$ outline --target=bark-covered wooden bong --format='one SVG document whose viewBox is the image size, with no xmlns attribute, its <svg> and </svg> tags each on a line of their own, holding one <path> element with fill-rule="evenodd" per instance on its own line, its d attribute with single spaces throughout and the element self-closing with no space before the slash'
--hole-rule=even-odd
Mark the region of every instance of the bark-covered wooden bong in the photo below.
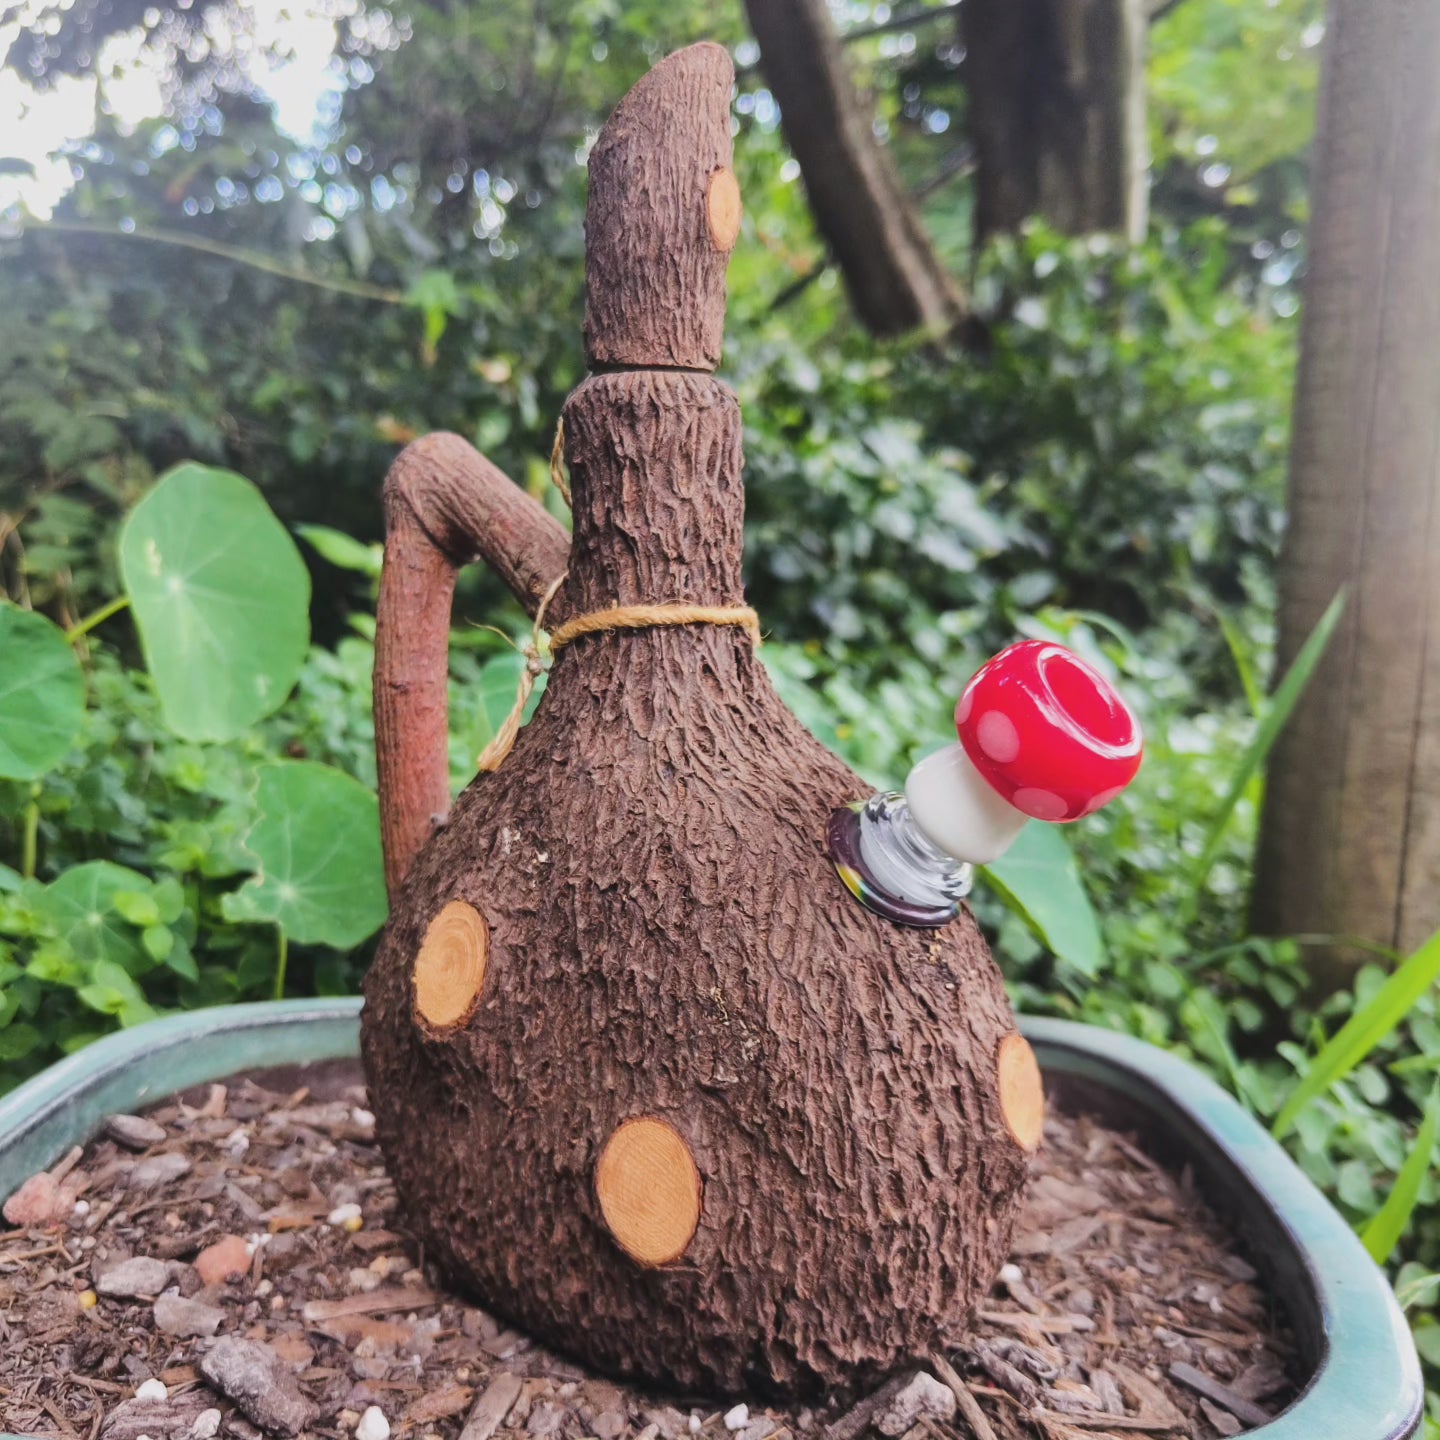
<svg viewBox="0 0 1440 1440">
<path fill-rule="evenodd" d="M 1004 1259 L 1039 1115 L 1038 1080 L 989 952 L 968 911 L 938 930 L 907 929 L 871 914 L 846 893 L 825 850 L 829 815 L 869 789 L 805 730 L 775 695 L 743 625 L 670 623 L 583 635 L 558 652 L 542 704 L 501 766 L 470 783 L 447 818 L 445 647 L 454 568 L 480 555 L 494 565 L 533 614 L 548 590 L 547 626 L 616 606 L 742 607 L 741 415 L 735 395 L 711 374 L 720 359 L 726 263 L 740 226 L 729 129 L 730 59 L 720 46 L 698 45 L 668 57 L 635 86 L 605 127 L 590 156 L 585 339 L 591 371 L 562 412 L 574 510 L 574 539 L 459 438 L 435 434 L 404 451 L 386 482 L 388 532 L 377 641 L 376 726 L 392 917 L 367 980 L 362 1047 L 380 1139 L 410 1225 L 445 1268 L 509 1321 L 609 1372 L 706 1390 L 850 1388 L 958 1334 Z"/>
</svg>

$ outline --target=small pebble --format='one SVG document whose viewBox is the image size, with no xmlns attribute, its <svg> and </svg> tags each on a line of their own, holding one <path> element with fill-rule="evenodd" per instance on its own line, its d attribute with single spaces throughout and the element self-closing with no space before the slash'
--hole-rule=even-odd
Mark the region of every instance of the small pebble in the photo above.
<svg viewBox="0 0 1440 1440">
<path fill-rule="evenodd" d="M 953 1418 L 958 1404 L 954 1393 L 927 1371 L 918 1371 L 894 1393 L 872 1423 L 877 1432 L 890 1440 L 898 1440 L 923 1420 L 945 1422 Z"/>
<path fill-rule="evenodd" d="M 1023 1272 L 1019 1266 L 1012 1262 L 1004 1264 L 999 1273 L 999 1279 L 1007 1285 L 1012 1285 L 1023 1281 Z"/>
<path fill-rule="evenodd" d="M 82 1217 L 89 1214 L 91 1208 L 88 1201 L 82 1200 L 77 1200 L 73 1208 L 73 1214 Z"/>
<path fill-rule="evenodd" d="M 215 1286 L 246 1274 L 250 1268 L 253 1251 L 249 1243 L 239 1235 L 228 1235 L 204 1248 L 195 1259 L 194 1266 L 204 1286 Z"/>
<path fill-rule="evenodd" d="M 161 1293 L 169 1283 L 169 1266 L 163 1261 L 152 1257 L 138 1256 L 111 1265 L 97 1277 L 95 1288 L 100 1294 L 120 1298 L 152 1297 Z"/>
<path fill-rule="evenodd" d="M 144 1150 L 161 1143 L 167 1138 L 164 1128 L 155 1122 L 138 1116 L 122 1114 L 110 1117 L 105 1124 L 104 1134 L 130 1149 Z"/>
<path fill-rule="evenodd" d="M 193 1423 L 190 1433 L 192 1440 L 211 1440 L 219 1431 L 222 1421 L 222 1412 L 217 1408 L 211 1408 L 203 1411 L 198 1415 Z"/>
<path fill-rule="evenodd" d="M 749 1412 L 747 1404 L 741 1402 L 726 1412 L 723 1418 L 723 1422 L 727 1430 L 733 1432 L 743 1429 L 749 1422 Z"/>
<path fill-rule="evenodd" d="M 92 1289 L 88 1289 L 79 1293 L 78 1302 L 82 1310 L 86 1310 L 93 1309 L 98 1303 L 98 1294 Z"/>
<path fill-rule="evenodd" d="M 702 1423 L 698 1413 L 692 1412 L 688 1419 L 688 1429 L 691 1434 L 695 1434 L 699 1433 Z"/>
<path fill-rule="evenodd" d="M 301 1392 L 290 1370 L 270 1346 L 256 1341 L 227 1337 L 220 1339 L 198 1357 L 198 1369 L 214 1390 L 233 1401 L 251 1423 L 271 1435 L 294 1436 L 312 1426 L 319 1414 L 318 1407 Z"/>
<path fill-rule="evenodd" d="M 170 1293 L 157 1297 L 153 1309 L 154 1324 L 160 1333 L 179 1338 L 215 1336 L 225 1319 L 225 1311 L 192 1298 Z"/>
<path fill-rule="evenodd" d="M 359 1204 L 353 1202 L 338 1206 L 330 1212 L 327 1218 L 327 1224 L 336 1227 L 345 1227 L 348 1222 L 361 1218 L 362 1212 Z"/>
<path fill-rule="evenodd" d="M 135 1398 L 140 1400 L 151 1401 L 166 1401 L 169 1397 L 168 1390 L 164 1382 L 155 1377 L 146 1380 L 137 1388 Z"/>
<path fill-rule="evenodd" d="M 391 1432 L 388 1420 L 378 1406 L 371 1405 L 363 1412 L 355 1429 L 356 1440 L 388 1440 Z"/>
<path fill-rule="evenodd" d="M 151 1189 L 172 1183 L 188 1174 L 192 1168 L 191 1162 L 181 1154 L 170 1152 L 149 1157 L 136 1164 L 130 1173 L 130 1185 L 139 1189 Z"/>
<path fill-rule="evenodd" d="M 30 1177 L 5 1201 L 2 1214 L 5 1220 L 12 1225 L 23 1228 L 46 1224 L 59 1217 L 64 1196 L 59 1183 L 48 1173 L 42 1172 Z"/>
</svg>

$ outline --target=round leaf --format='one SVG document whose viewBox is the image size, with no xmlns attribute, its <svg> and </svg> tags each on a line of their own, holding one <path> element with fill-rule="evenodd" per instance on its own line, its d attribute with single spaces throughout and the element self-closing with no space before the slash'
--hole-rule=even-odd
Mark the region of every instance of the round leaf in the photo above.
<svg viewBox="0 0 1440 1440">
<path fill-rule="evenodd" d="M 236 473 L 188 463 L 169 472 L 128 516 L 119 539 L 121 570 L 168 726 L 191 740 L 230 740 L 283 703 L 298 676 L 308 643 L 309 576 L 297 548 L 256 487 Z"/>
<path fill-rule="evenodd" d="M 85 696 L 84 677 L 73 650 L 60 629 L 44 617 L 7 602 L 0 602 L 0 776 L 23 780 L 37 779 L 63 760 L 83 721 Z"/>
<path fill-rule="evenodd" d="M 258 873 L 222 902 L 227 919 L 275 923 L 295 941 L 349 948 L 364 940 L 386 920 L 386 908 L 377 798 L 365 786 L 339 770 L 315 762 L 291 761 L 262 765 L 258 772 L 258 819 L 244 842 L 257 864 Z"/>
<path fill-rule="evenodd" d="M 101 860 L 70 867 L 44 889 L 39 909 L 57 930 L 59 939 L 78 960 L 90 962 L 111 961 L 129 971 L 144 970 L 150 963 L 141 949 L 136 931 L 118 914 L 116 896 L 128 892 L 143 892 L 150 882 L 135 871 Z"/>
</svg>

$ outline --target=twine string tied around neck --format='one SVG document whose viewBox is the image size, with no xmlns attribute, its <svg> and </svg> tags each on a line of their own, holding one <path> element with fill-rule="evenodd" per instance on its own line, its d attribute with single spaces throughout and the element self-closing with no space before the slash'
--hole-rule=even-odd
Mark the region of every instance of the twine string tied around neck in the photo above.
<svg viewBox="0 0 1440 1440">
<path fill-rule="evenodd" d="M 757 648 L 762 641 L 757 611 L 748 606 L 712 606 L 684 603 L 614 606 L 584 614 L 566 621 L 549 634 L 550 655 L 583 636 L 613 631 L 697 624 L 744 627 Z M 525 662 L 518 681 L 515 701 L 504 722 L 476 760 L 481 772 L 492 772 L 500 766 L 513 747 L 537 679 L 548 668 L 541 646 L 545 613 L 568 573 L 563 572 L 548 586 L 537 607 L 532 632 L 521 651 Z"/>
</svg>

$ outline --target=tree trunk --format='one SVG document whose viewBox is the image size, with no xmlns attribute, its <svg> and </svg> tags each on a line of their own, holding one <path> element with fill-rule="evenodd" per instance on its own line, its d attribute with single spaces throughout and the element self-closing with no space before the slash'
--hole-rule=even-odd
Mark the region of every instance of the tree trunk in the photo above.
<svg viewBox="0 0 1440 1440">
<path fill-rule="evenodd" d="M 824 850 L 829 813 L 869 788 L 813 738 L 778 700 L 745 630 L 714 623 L 587 634 L 558 652 L 542 704 L 499 769 L 476 778 L 416 857 L 396 855 L 392 917 L 368 977 L 361 1038 L 378 1131 L 408 1221 L 431 1253 L 499 1315 L 604 1370 L 690 1390 L 847 1390 L 958 1335 L 1006 1255 L 1024 1174 L 1036 1091 L 999 974 L 969 913 L 937 932 L 900 929 L 850 899 Z M 703 367 L 674 368 L 676 353 L 714 352 L 712 319 L 723 314 L 723 262 L 737 228 L 728 176 L 730 65 L 724 50 L 706 44 L 666 59 L 625 100 L 595 146 L 587 234 L 590 294 L 591 356 L 625 354 L 579 385 L 563 410 L 576 528 L 557 607 L 573 616 L 638 604 L 740 605 L 743 504 L 740 405 Z M 376 728 L 383 775 L 404 773 L 414 734 L 382 710 Z M 402 593 L 377 622 L 397 650 L 427 599 Z M 536 567 L 511 557 L 501 566 L 533 604 Z M 384 812 L 429 804 L 387 784 Z M 405 842 L 424 826 L 401 815 L 384 832 Z M 534 554 L 533 537 L 513 528 L 505 544 Z"/>
<path fill-rule="evenodd" d="M 1147 0 L 966 0 L 961 11 L 970 134 L 977 152 L 976 238 L 1016 230 L 1028 217 L 1039 216 L 1066 235 L 1111 230 L 1138 241 L 1146 225 L 1145 47 L 1147 24 Z"/>
<path fill-rule="evenodd" d="M 745 0 L 748 17 L 761 50 L 761 69 L 780 108 L 783 133 L 802 173 L 813 217 L 841 272 L 855 313 L 872 333 L 887 337 L 912 330 L 947 331 L 962 317 L 964 308 L 958 288 L 940 263 L 886 150 L 873 134 L 873 111 L 857 92 L 824 0 Z"/>
<path fill-rule="evenodd" d="M 1341 585 L 1349 588 L 1345 617 L 1273 757 L 1263 820 L 1254 905 L 1256 926 L 1269 933 L 1320 932 L 1410 949 L 1440 925 L 1440 636 L 1429 633 L 1440 621 L 1440 135 L 1440 8 L 1430 0 L 1334 0 L 1330 7 L 1314 179 L 1314 205 L 1289 484 L 1289 525 L 1281 564 L 1278 666 L 1287 666 Z M 1342 983 L 1361 953 L 1339 944 L 1320 961 L 1321 983 Z"/>
</svg>

